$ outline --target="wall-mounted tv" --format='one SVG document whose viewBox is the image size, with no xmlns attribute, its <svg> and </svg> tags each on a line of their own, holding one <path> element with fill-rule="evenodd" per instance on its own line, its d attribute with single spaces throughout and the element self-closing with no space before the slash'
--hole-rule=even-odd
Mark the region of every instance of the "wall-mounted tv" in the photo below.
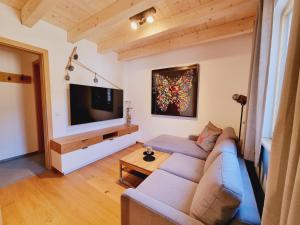
<svg viewBox="0 0 300 225">
<path fill-rule="evenodd" d="M 71 121 L 71 125 L 75 125 L 108 120 L 114 119 L 123 118 L 123 90 L 117 89 L 90 86 L 74 84 L 70 84 L 70 103 Z"/>
</svg>

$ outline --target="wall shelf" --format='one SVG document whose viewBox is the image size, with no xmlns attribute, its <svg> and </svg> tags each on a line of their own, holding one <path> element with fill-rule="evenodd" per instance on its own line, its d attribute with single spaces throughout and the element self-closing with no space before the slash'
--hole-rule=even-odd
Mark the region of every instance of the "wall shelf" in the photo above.
<svg viewBox="0 0 300 225">
<path fill-rule="evenodd" d="M 19 83 L 30 84 L 32 81 L 31 77 L 27 75 L 22 74 L 18 74 L 3 72 L 0 71 L 0 82 L 6 82 L 15 83 Z"/>
<path fill-rule="evenodd" d="M 138 125 L 131 125 L 129 126 L 125 124 L 123 125 L 115 126 L 97 130 L 78 134 L 59 138 L 54 139 L 50 141 L 50 148 L 60 154 L 63 154 L 81 149 L 85 149 L 92 145 L 102 142 L 106 140 L 111 140 L 116 137 L 118 137 L 138 131 L 139 128 Z"/>
</svg>

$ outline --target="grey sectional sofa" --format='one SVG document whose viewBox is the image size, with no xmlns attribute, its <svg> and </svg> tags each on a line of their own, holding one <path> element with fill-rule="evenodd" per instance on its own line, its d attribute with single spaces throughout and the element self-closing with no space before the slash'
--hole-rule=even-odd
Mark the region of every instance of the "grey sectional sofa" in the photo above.
<svg viewBox="0 0 300 225">
<path fill-rule="evenodd" d="M 244 160 L 238 157 L 235 141 L 231 139 L 225 133 L 220 135 L 214 148 L 211 153 L 205 152 L 195 145 L 194 141 L 173 136 L 164 135 L 151 140 L 144 144 L 159 150 L 173 153 L 161 166 L 148 177 L 135 189 L 127 189 L 121 197 L 121 203 L 122 225 L 169 225 L 173 224 L 192 225 L 208 225 L 221 224 L 244 225 L 256 225 L 260 224 L 260 219 L 255 200 L 251 184 Z"/>
</svg>

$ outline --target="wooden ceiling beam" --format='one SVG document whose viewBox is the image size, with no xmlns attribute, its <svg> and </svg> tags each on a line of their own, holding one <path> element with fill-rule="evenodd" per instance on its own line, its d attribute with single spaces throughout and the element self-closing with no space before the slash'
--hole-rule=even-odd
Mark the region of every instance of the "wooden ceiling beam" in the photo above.
<svg viewBox="0 0 300 225">
<path fill-rule="evenodd" d="M 237 36 L 243 34 L 250 33 L 253 31 L 254 23 L 254 17 L 248 17 L 250 18 L 243 19 L 225 24 L 212 27 L 207 29 L 196 31 L 182 35 L 178 35 L 178 37 L 173 38 L 161 41 L 147 45 L 126 50 L 119 52 L 118 56 L 119 60 L 130 60 L 147 56 L 158 54 L 172 50 L 198 45 L 207 42 L 213 41 L 230 37 Z"/>
<path fill-rule="evenodd" d="M 231 15 L 239 14 L 239 13 L 243 12 L 245 17 L 253 16 L 255 14 L 257 2 L 254 0 L 212 0 L 207 3 L 200 6 L 164 19 L 162 19 L 150 25 L 146 24 L 142 26 L 139 30 L 133 31 L 129 33 L 125 33 L 122 35 L 118 35 L 105 40 L 98 44 L 98 51 L 103 53 L 111 50 L 116 51 L 137 43 L 152 39 L 160 36 L 175 32 L 209 22 L 223 18 L 227 18 Z"/>
<path fill-rule="evenodd" d="M 21 23 L 26 26 L 31 27 L 37 23 L 40 19 L 42 19 L 45 14 L 46 13 L 54 7 L 59 1 L 60 0 L 27 0 L 27 1 L 21 10 Z"/>
<path fill-rule="evenodd" d="M 158 2 L 154 0 L 118 0 L 104 9 L 98 12 L 86 20 L 78 24 L 70 30 L 68 32 L 68 41 L 73 43 L 85 38 L 91 36 L 100 30 L 104 30 L 111 27 L 115 24 L 123 20 L 128 20 L 129 17 L 138 13 L 148 8 L 152 7 L 154 3 Z"/>
</svg>

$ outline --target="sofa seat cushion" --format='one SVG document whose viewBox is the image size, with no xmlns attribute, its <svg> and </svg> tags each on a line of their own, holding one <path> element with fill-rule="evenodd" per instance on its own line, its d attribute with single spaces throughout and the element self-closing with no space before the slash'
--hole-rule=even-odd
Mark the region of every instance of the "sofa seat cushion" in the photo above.
<svg viewBox="0 0 300 225">
<path fill-rule="evenodd" d="M 161 135 L 151 140 L 150 140 L 143 145 L 147 146 L 151 146 L 154 149 L 160 151 L 171 153 L 179 153 L 193 157 L 194 157 L 205 160 L 207 157 L 209 153 L 205 151 L 196 145 L 195 141 L 190 140 L 186 138 L 179 137 L 171 135 Z"/>
<path fill-rule="evenodd" d="M 182 178 L 174 175 L 162 170 L 156 170 L 135 189 L 153 198 L 170 206 L 187 214 L 189 214 L 191 203 L 197 187 L 197 184 L 188 180 Z"/>
<path fill-rule="evenodd" d="M 227 153 L 222 153 L 216 158 L 212 164 L 204 174 L 199 183 L 191 206 L 190 215 L 208 225 L 216 225 L 228 223 L 234 216 L 238 210 L 238 209 L 243 197 L 243 185 L 241 179 L 241 173 L 237 157 L 233 154 Z"/>
<path fill-rule="evenodd" d="M 173 153 L 164 163 L 160 165 L 160 169 L 164 170 L 168 172 L 183 178 L 187 179 L 196 183 L 198 183 L 203 175 L 203 173 L 205 161 L 201 160 L 200 159 L 188 156 L 178 153 Z"/>
</svg>

